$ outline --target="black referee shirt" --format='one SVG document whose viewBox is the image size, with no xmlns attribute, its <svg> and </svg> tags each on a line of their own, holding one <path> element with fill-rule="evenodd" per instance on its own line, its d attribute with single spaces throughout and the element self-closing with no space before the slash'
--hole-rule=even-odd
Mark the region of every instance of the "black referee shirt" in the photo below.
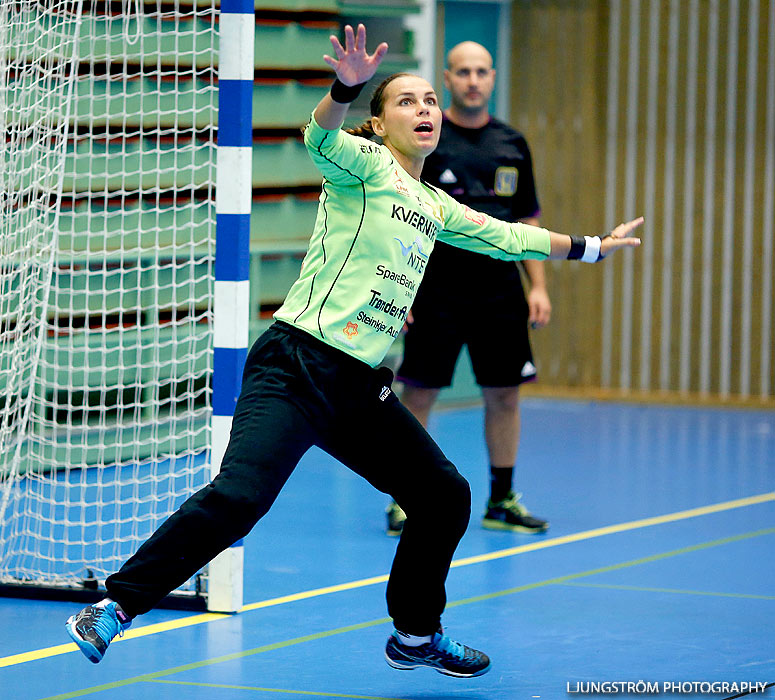
<svg viewBox="0 0 775 700">
<path fill-rule="evenodd" d="M 538 216 L 540 212 L 535 186 L 531 155 L 526 141 L 522 134 L 499 120 L 491 118 L 488 124 L 478 129 L 463 128 L 444 117 L 439 146 L 425 161 L 422 178 L 432 185 L 445 191 L 461 203 L 499 219 L 509 221 Z M 517 291 L 523 299 L 517 266 L 513 262 L 498 260 L 437 242 L 430 258 L 419 294 L 448 299 L 456 297 L 474 305 L 485 303 L 494 296 L 511 296 Z"/>
</svg>

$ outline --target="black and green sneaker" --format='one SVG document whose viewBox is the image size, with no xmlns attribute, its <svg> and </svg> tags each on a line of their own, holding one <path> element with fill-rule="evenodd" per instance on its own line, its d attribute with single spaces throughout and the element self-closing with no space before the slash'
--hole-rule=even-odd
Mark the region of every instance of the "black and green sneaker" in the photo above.
<svg viewBox="0 0 775 700">
<path fill-rule="evenodd" d="M 496 502 L 488 499 L 487 508 L 482 523 L 484 528 L 495 530 L 502 530 L 535 534 L 545 532 L 549 526 L 548 522 L 530 514 L 524 505 L 519 502 L 521 495 L 510 491 L 506 498 Z"/>
<path fill-rule="evenodd" d="M 386 534 L 390 536 L 397 536 L 401 535 L 406 517 L 406 515 L 399 505 L 394 501 L 392 501 L 386 510 L 387 520 Z"/>
</svg>

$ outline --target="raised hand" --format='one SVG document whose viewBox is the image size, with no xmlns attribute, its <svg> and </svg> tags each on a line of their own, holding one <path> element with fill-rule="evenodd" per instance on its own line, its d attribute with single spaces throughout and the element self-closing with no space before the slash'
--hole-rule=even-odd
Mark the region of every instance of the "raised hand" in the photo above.
<svg viewBox="0 0 775 700">
<path fill-rule="evenodd" d="M 619 225 L 609 234 L 602 238 L 600 253 L 602 257 L 606 257 L 620 248 L 627 247 L 638 247 L 641 243 L 640 238 L 631 237 L 631 233 L 644 222 L 644 217 L 639 217 L 631 221 Z"/>
<path fill-rule="evenodd" d="M 335 35 L 330 37 L 336 57 L 336 59 L 324 54 L 324 61 L 335 70 L 338 80 L 345 85 L 352 86 L 366 82 L 372 78 L 388 49 L 387 43 L 382 42 L 371 56 L 366 51 L 366 30 L 364 24 L 359 24 L 355 35 L 352 26 L 346 25 L 344 29 L 345 35 L 345 44 L 344 48 Z"/>
</svg>

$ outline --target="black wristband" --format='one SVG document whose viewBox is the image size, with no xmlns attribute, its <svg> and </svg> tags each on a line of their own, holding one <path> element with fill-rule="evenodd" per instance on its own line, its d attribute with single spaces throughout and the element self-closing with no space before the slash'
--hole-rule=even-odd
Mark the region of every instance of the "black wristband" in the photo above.
<svg viewBox="0 0 775 700">
<path fill-rule="evenodd" d="M 348 86 L 336 79 L 330 89 L 330 94 L 333 101 L 342 104 L 348 104 L 352 102 L 358 97 L 366 83 L 356 84 L 358 85 Z"/>
<path fill-rule="evenodd" d="M 571 245 L 567 258 L 569 260 L 579 260 L 583 255 L 586 248 L 586 242 L 584 237 L 570 235 Z"/>
</svg>

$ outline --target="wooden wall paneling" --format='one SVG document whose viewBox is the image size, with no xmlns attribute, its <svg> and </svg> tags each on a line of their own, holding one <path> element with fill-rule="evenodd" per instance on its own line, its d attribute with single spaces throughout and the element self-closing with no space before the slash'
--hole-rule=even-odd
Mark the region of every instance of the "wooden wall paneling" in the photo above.
<svg viewBox="0 0 775 700">
<path fill-rule="evenodd" d="M 580 232 L 603 230 L 600 204 L 603 183 L 600 150 L 602 131 L 600 100 L 602 96 L 597 79 L 599 64 L 598 49 L 601 15 L 598 7 L 588 2 L 516 2 L 512 8 L 512 48 L 513 52 L 511 122 L 526 135 L 532 150 L 542 214 L 542 224 L 553 230 Z M 600 298 L 599 270 L 558 262 L 546 263 L 547 278 L 554 308 L 552 323 L 532 336 L 541 378 L 548 382 L 576 386 L 598 381 L 598 362 L 589 362 L 587 357 L 599 354 L 599 320 L 583 300 Z"/>
<path fill-rule="evenodd" d="M 546 264 L 554 310 L 552 325 L 532 336 L 543 382 L 555 386 L 596 388 L 654 397 L 772 404 L 775 383 L 773 257 L 775 62 L 775 0 L 516 0 L 512 10 L 512 123 L 525 133 L 533 151 L 544 226 L 571 233 L 604 230 L 640 212 L 647 216 L 643 248 L 595 267 Z"/>
</svg>

